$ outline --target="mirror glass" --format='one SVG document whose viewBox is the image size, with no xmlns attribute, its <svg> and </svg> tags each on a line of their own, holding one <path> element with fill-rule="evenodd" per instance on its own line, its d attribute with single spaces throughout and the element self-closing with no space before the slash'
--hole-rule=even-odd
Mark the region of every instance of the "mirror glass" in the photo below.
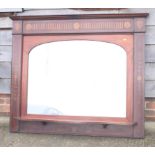
<svg viewBox="0 0 155 155">
<path fill-rule="evenodd" d="M 47 43 L 37 46 L 31 50 L 29 55 L 28 80 L 27 114 L 54 115 L 77 116 L 90 116 L 113 117 L 126 117 L 126 90 L 127 58 L 125 50 L 119 46 L 115 44 L 97 41 L 79 40 L 73 40 L 69 41 L 62 41 Z"/>
</svg>

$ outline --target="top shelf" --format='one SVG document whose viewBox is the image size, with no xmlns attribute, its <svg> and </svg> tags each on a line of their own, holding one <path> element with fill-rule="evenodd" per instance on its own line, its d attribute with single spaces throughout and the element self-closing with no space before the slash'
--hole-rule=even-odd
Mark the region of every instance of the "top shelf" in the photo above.
<svg viewBox="0 0 155 155">
<path fill-rule="evenodd" d="M 67 19 L 65 20 L 72 19 L 96 19 L 111 18 L 126 18 L 141 17 L 146 17 L 150 14 L 146 13 L 131 13 L 125 14 L 119 13 L 121 14 L 78 14 L 74 15 L 76 14 L 66 15 L 41 15 L 33 16 L 35 15 L 29 16 L 22 16 L 14 15 L 10 17 L 11 19 L 16 20 L 63 20 Z"/>
</svg>

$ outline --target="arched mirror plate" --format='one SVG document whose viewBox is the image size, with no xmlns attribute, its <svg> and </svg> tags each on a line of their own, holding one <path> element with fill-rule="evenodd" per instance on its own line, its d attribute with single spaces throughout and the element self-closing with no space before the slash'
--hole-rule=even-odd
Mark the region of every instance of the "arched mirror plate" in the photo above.
<svg viewBox="0 0 155 155">
<path fill-rule="evenodd" d="M 126 100 L 127 58 L 125 50 L 119 46 L 115 44 L 97 41 L 79 40 L 72 40 L 70 41 L 62 41 L 47 43 L 37 46 L 30 51 L 28 64 L 28 86 L 27 109 L 27 114 L 52 115 L 81 116 L 90 116 L 113 117 L 126 117 Z"/>
</svg>

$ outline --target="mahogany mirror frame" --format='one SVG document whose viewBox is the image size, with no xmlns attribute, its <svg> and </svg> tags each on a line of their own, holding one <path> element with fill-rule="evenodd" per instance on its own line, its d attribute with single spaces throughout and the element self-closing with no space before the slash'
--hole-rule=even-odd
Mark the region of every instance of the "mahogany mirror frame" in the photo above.
<svg viewBox="0 0 155 155">
<path fill-rule="evenodd" d="M 99 136 L 112 136 L 121 137 L 144 138 L 144 46 L 145 18 L 149 14 L 141 13 L 139 14 L 100 14 L 96 15 L 94 14 L 84 15 L 40 16 L 12 16 L 13 22 L 13 47 L 12 70 L 11 95 L 10 129 L 11 132 L 41 133 L 62 134 L 82 135 Z M 126 118 L 98 117 L 70 116 L 61 116 L 37 115 L 27 114 L 27 101 L 28 55 L 32 48 L 44 43 L 48 43 L 53 41 L 76 40 L 78 39 L 102 41 L 119 45 L 125 49 L 127 56 L 127 85 Z"/>
</svg>

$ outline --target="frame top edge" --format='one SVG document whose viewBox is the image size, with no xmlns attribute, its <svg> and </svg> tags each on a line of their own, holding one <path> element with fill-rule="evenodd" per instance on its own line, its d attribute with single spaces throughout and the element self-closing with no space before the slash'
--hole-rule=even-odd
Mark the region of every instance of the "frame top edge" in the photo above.
<svg viewBox="0 0 155 155">
<path fill-rule="evenodd" d="M 27 16 L 22 16 L 14 15 L 9 17 L 13 20 L 57 20 L 55 19 L 60 20 L 76 19 L 92 19 L 96 18 L 94 19 L 110 18 L 127 18 L 142 17 L 146 17 L 150 14 L 146 13 L 136 13 L 132 14 L 131 13 L 127 14 L 80 14 L 74 15 L 76 14 L 72 15 L 43 15 Z"/>
</svg>

